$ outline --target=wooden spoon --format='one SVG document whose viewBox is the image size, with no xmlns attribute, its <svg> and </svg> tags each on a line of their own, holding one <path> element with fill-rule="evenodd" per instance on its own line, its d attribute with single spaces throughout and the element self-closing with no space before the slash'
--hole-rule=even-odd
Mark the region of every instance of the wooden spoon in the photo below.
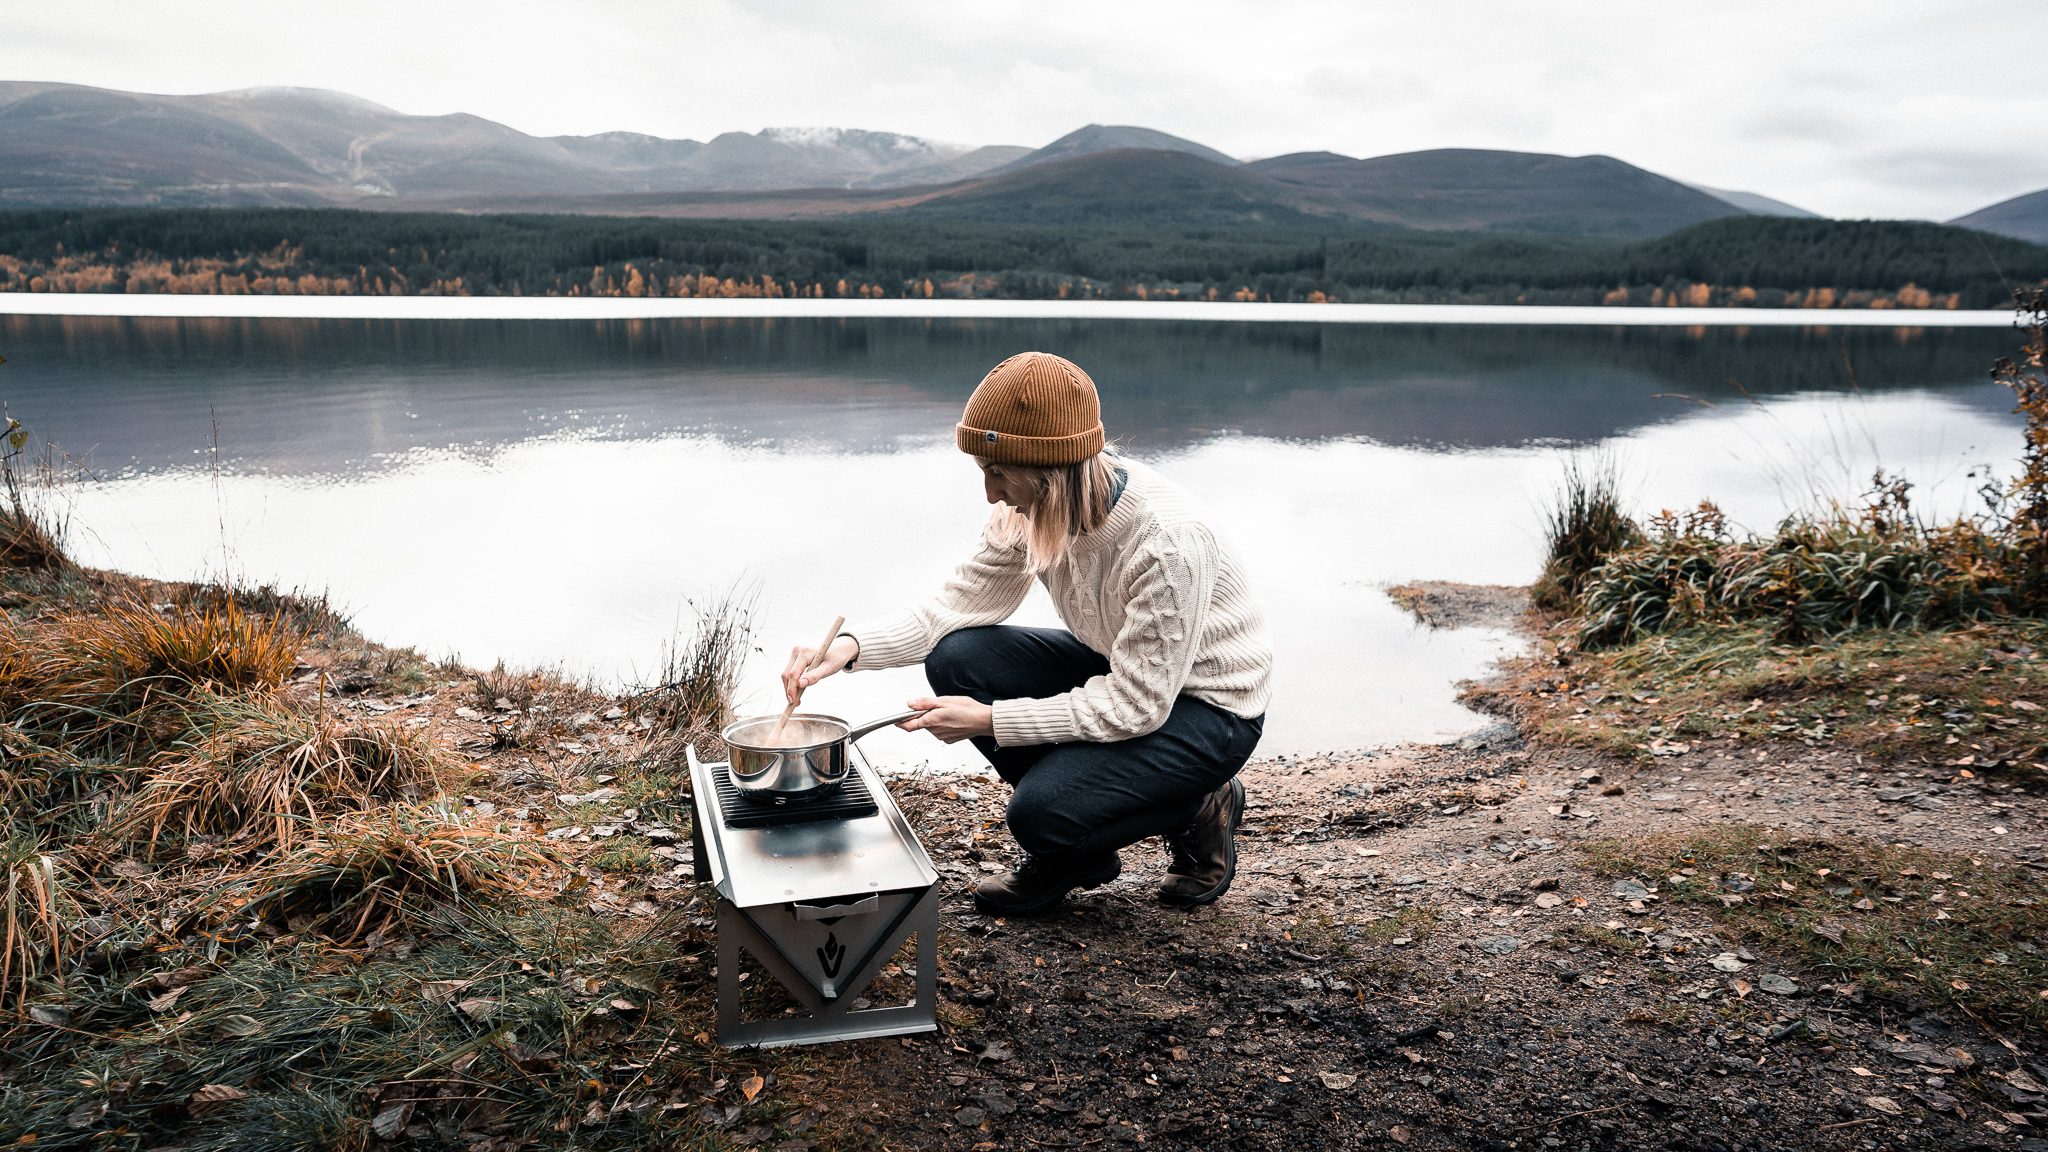
<svg viewBox="0 0 2048 1152">
<path fill-rule="evenodd" d="M 825 658 L 826 653 L 841 631 L 845 620 L 843 615 L 835 618 L 812 660 L 806 667 L 806 672 L 816 668 Z M 779 745 L 783 732 L 800 700 L 801 692 L 797 700 L 791 701 L 782 712 L 777 724 L 771 733 L 768 743 L 772 745 Z"/>
</svg>

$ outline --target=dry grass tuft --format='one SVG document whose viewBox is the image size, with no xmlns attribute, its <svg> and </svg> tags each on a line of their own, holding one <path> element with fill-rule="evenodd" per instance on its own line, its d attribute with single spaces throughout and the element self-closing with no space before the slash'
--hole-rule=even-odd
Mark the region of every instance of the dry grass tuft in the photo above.
<svg viewBox="0 0 2048 1152">
<path fill-rule="evenodd" d="M 68 567 L 70 562 L 61 542 L 61 530 L 45 523 L 41 517 L 27 510 L 0 507 L 0 567 L 46 571 L 58 570 Z"/>
<path fill-rule="evenodd" d="M 39 467 L 24 466 L 19 460 L 27 453 L 31 438 L 28 428 L 8 415 L 4 432 L 0 432 L 0 485 L 4 487 L 8 499 L 5 507 L 0 507 L 0 567 L 59 572 L 73 566 L 62 546 L 65 526 L 61 520 L 53 522 L 45 508 L 32 497 L 30 488 L 40 489 L 46 496 L 55 479 L 54 453 L 46 451 Z"/>
<path fill-rule="evenodd" d="M 204 608 L 159 608 L 132 602 L 115 602 L 91 611 L 70 611 L 26 623 L 0 618 L 0 711 L 25 731 L 58 737 L 76 747 L 133 750 L 164 738 L 162 709 L 195 692 L 247 692 L 277 689 L 292 670 L 304 639 L 281 621 L 252 615 L 230 599 Z"/>
<path fill-rule="evenodd" d="M 635 707 L 653 720 L 668 735 L 686 740 L 715 735 L 732 719 L 732 702 L 751 642 L 753 595 L 734 589 L 703 605 L 692 604 L 697 614 L 692 634 L 671 644 L 665 652 L 660 683 L 635 695 Z"/>
<path fill-rule="evenodd" d="M 60 878 L 64 870 L 57 857 L 44 851 L 38 841 L 18 836 L 0 846 L 0 867 L 5 869 L 0 895 L 0 962 L 0 1002 L 25 999 L 32 983 L 61 967 L 72 905 Z"/>
<path fill-rule="evenodd" d="M 477 673 L 472 680 L 478 706 L 487 712 L 494 709 L 525 711 L 531 707 L 541 687 L 541 678 L 536 674 L 510 671 L 501 660 L 490 671 Z"/>
<path fill-rule="evenodd" d="M 209 693 L 192 699 L 186 730 L 151 767 L 149 777 L 129 807 L 120 830 L 156 845 L 167 830 L 183 835 L 221 835 L 243 846 L 291 848 L 303 831 L 317 827 L 325 810 L 356 808 L 430 791 L 436 783 L 439 758 L 420 733 L 387 724 L 286 710 L 269 699 Z"/>
<path fill-rule="evenodd" d="M 462 823 L 441 809 L 396 807 L 338 817 L 323 825 L 317 835 L 259 871 L 245 909 L 258 914 L 277 916 L 298 930 L 320 930 L 345 943 L 408 921 L 433 904 L 501 898 L 523 890 L 524 872 L 547 859 L 542 847 L 520 837 Z"/>
</svg>

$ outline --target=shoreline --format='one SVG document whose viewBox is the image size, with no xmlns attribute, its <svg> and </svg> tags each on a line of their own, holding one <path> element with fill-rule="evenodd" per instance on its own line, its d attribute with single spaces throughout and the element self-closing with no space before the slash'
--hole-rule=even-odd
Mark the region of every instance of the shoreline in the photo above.
<svg viewBox="0 0 2048 1152">
<path fill-rule="evenodd" d="M 1066 320 L 1377 325 L 1415 324 L 1616 327 L 1995 328 L 2016 326 L 2011 310 L 1812 309 L 1596 306 L 1130 301 L 540 297 L 342 296 L 0 292 L 0 316 L 233 319 L 484 320 L 818 319 Z"/>
<path fill-rule="evenodd" d="M 240 592 L 265 611 L 308 618 L 309 641 L 270 700 L 351 732 L 412 732 L 447 760 L 437 789 L 325 820 L 398 819 L 415 844 L 467 843 L 524 863 L 487 894 L 394 910 L 374 934 L 335 896 L 270 910 L 228 825 L 163 857 L 89 837 L 54 850 L 113 897 L 81 943 L 109 972 L 38 990 L 0 1035 L 25 1059 L 0 1070 L 22 1112 L 0 1116 L 65 1148 L 117 1123 L 191 1140 L 289 1115 L 425 1145 L 445 1128 L 477 1148 L 770 1147 L 831 1150 L 1070 1147 L 1114 1143 L 1271 1152 L 1312 1146 L 1507 1147 L 1533 1127 L 1569 1146 L 1774 1148 L 1773 1133 L 1810 1132 L 1808 1147 L 1860 1152 L 1867 1137 L 1921 1148 L 2010 1147 L 2047 1119 L 2026 1062 L 2043 1059 L 2034 1031 L 1988 1034 L 1969 1016 L 1885 994 L 1782 941 L 1754 936 L 1724 888 L 1769 865 L 1744 834 L 1802 856 L 1784 876 L 1804 883 L 1840 844 L 1880 843 L 1908 908 L 1963 919 L 2018 892 L 2008 874 L 2048 866 L 2048 812 L 2000 777 L 1890 760 L 1806 734 L 1707 733 L 1647 754 L 1550 737 L 1528 707 L 1582 716 L 1598 697 L 1548 698 L 1556 681 L 1522 588 L 1420 582 L 1389 589 L 1429 628 L 1519 622 L 1537 643 L 1481 691 L 1524 698 L 1513 718 L 1465 740 L 1254 760 L 1236 883 L 1218 904 L 1179 912 L 1150 897 L 1166 859 L 1152 843 L 1125 850 L 1125 875 L 1036 920 L 983 916 L 971 886 L 1010 860 L 1003 789 L 992 773 L 890 773 L 890 784 L 941 875 L 937 1033 L 792 1050 L 721 1049 L 710 1034 L 713 902 L 682 847 L 692 808 L 657 698 L 597 692 L 538 673 L 481 671 L 368 641 L 319 606 Z M 236 592 L 90 572 L 44 578 L 12 570 L 7 608 L 27 622 L 131 593 L 167 608 Z M 345 1091 L 310 1112 L 303 1086 L 251 1063 L 299 1019 L 349 1021 L 349 1045 L 298 1032 L 299 1060 Z M 1857 940 L 1856 893 L 1811 892 Z M 912 974 L 899 956 L 868 995 L 901 995 Z M 1998 975 L 1972 951 L 1956 978 L 1989 985 Z M 107 1097 L 86 1069 L 119 1070 L 132 1087 Z M 231 897 L 221 913 L 164 919 L 165 908 L 207 909 L 214 891 Z M 490 1021 L 506 1043 L 478 1051 L 474 1021 Z M 210 1084 L 226 1108 L 187 1107 Z M 112 945 L 133 915 L 147 935 Z"/>
</svg>

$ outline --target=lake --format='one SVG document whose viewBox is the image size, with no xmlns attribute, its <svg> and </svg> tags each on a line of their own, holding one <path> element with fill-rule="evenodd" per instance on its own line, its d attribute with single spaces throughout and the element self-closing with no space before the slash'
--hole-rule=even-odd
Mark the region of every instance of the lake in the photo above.
<svg viewBox="0 0 2048 1152">
<path fill-rule="evenodd" d="M 739 587 L 753 595 L 758 654 L 748 664 L 743 708 L 775 709 L 777 657 L 842 613 L 858 621 L 935 589 L 986 519 L 977 470 L 950 439 L 964 398 L 991 364 L 1026 347 L 1069 355 L 1097 379 L 1111 439 L 1195 491 L 1245 558 L 1271 616 L 1279 686 L 1262 755 L 1452 738 L 1485 722 L 1455 702 L 1455 685 L 1516 644 L 1502 632 L 1421 630 L 1380 591 L 1408 578 L 1524 584 L 1542 560 L 1541 512 L 1569 456 L 1611 455 L 1641 511 L 1716 499 L 1739 524 L 1766 530 L 1789 511 L 1860 494 L 1879 465 L 1913 479 L 1922 509 L 1949 513 L 1970 506 L 1987 470 L 2009 471 L 2019 452 L 2019 421 L 1987 369 L 2021 341 L 2001 328 L 1236 323 L 1041 318 L 783 317 L 471 320 L 48 316 L 0 314 L 0 393 L 10 412 L 84 464 L 91 477 L 66 488 L 75 551 L 84 562 L 171 579 L 221 575 L 327 591 L 369 637 L 478 665 L 544 666 L 611 684 L 646 682 L 693 609 Z M 924 690 L 916 669 L 835 678 L 813 691 L 809 706 L 862 721 Z M 973 753 L 887 729 L 863 745 L 891 765 L 972 763 Z M 1055 622 L 1040 594 L 1019 620 Z"/>
</svg>

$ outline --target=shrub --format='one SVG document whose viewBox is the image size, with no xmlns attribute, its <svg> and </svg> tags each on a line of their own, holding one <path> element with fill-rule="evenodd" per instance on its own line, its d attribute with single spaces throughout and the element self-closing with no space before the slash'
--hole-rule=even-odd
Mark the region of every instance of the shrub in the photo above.
<svg viewBox="0 0 2048 1152">
<path fill-rule="evenodd" d="M 1870 503 L 1860 510 L 1787 519 L 1770 539 L 1732 538 L 1719 511 L 1707 502 L 1683 517 L 1667 513 L 1653 521 L 1649 535 L 1589 573 L 1575 606 L 1581 647 L 1588 650 L 1619 645 L 1669 628 L 1747 620 L 1773 620 L 1780 641 L 1803 642 L 1859 628 L 1947 627 L 2001 614 L 2011 607 L 2000 579 L 2007 555 L 1995 539 L 1971 520 L 1926 527 L 1911 519 L 1903 483 L 1878 474 Z"/>
<path fill-rule="evenodd" d="M 2016 401 L 2015 411 L 2026 419 L 2021 472 L 2002 495 L 2004 536 L 2016 555 L 2013 594 L 2033 613 L 2048 608 L 2048 286 L 2016 294 L 2019 311 L 2028 318 L 2029 339 L 2018 361 L 2002 357 L 1994 366 L 1993 377 L 2013 390 Z"/>
</svg>

